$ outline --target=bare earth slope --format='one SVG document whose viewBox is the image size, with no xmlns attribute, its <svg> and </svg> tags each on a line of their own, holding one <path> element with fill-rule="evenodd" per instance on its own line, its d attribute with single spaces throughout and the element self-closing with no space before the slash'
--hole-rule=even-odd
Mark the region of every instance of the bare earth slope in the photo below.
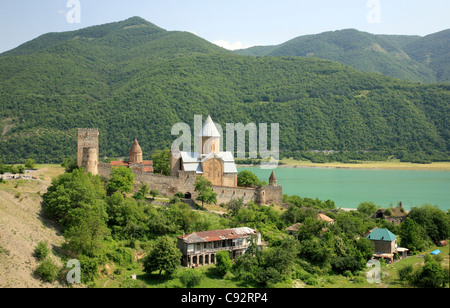
<svg viewBox="0 0 450 308">
<path fill-rule="evenodd" d="M 56 250 L 63 242 L 63 236 L 51 222 L 42 217 L 42 194 L 46 192 L 47 188 L 51 183 L 51 178 L 63 172 L 63 168 L 53 167 L 45 167 L 31 173 L 38 180 L 13 180 L 6 183 L 0 183 L 0 288 L 21 288 L 62 287 L 59 283 L 50 284 L 43 282 L 33 274 L 39 263 L 33 254 L 36 246 L 40 241 L 48 241 L 52 250 L 52 257 L 57 263 L 59 259 L 54 256 Z"/>
</svg>

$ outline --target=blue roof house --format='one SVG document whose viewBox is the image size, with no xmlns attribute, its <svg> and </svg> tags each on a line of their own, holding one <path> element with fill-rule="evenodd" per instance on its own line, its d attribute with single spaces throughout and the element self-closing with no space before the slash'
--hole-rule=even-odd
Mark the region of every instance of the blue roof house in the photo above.
<svg viewBox="0 0 450 308">
<path fill-rule="evenodd" d="M 383 228 L 375 228 L 366 238 L 370 240 L 374 243 L 374 257 L 383 258 L 387 258 L 393 261 L 393 257 L 395 253 L 401 253 L 403 257 L 406 256 L 407 248 L 399 248 L 397 244 L 397 236 L 391 232 L 387 229 Z"/>
</svg>

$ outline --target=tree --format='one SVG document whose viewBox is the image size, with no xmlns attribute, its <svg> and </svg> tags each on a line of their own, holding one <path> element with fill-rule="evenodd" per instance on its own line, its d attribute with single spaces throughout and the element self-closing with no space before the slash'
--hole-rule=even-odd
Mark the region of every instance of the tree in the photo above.
<svg viewBox="0 0 450 308">
<path fill-rule="evenodd" d="M 366 261 L 372 258 L 373 257 L 374 249 L 374 243 L 370 240 L 366 238 L 363 237 L 356 241 L 356 247 Z"/>
<path fill-rule="evenodd" d="M 197 176 L 194 187 L 195 187 L 195 191 L 198 192 L 198 197 L 196 198 L 202 202 L 202 207 L 203 209 L 204 202 L 211 203 L 217 203 L 217 193 L 215 193 L 212 189 L 212 184 L 209 180 L 202 176 Z"/>
<path fill-rule="evenodd" d="M 414 285 L 424 288 L 435 288 L 444 287 L 446 283 L 449 283 L 449 276 L 446 272 L 442 267 L 440 263 L 432 259 L 425 262 L 425 264 L 419 271 L 414 274 L 413 281 Z"/>
<path fill-rule="evenodd" d="M 244 207 L 244 199 L 242 198 L 238 198 L 240 199 L 233 199 L 226 203 L 225 207 L 229 210 L 230 214 L 232 217 L 237 215 L 240 210 Z"/>
<path fill-rule="evenodd" d="M 119 191 L 123 193 L 131 193 L 133 189 L 135 175 L 131 169 L 123 166 L 112 169 L 110 178 L 107 185 L 107 191 L 109 195 Z"/>
<path fill-rule="evenodd" d="M 133 198 L 137 200 L 141 200 L 145 199 L 147 192 L 148 194 L 149 189 L 148 185 L 146 183 L 142 184 L 139 190 L 133 197 Z"/>
<path fill-rule="evenodd" d="M 372 202 L 363 202 L 359 204 L 357 208 L 358 211 L 366 214 L 370 216 L 374 214 L 377 211 L 378 207 L 377 205 Z"/>
<path fill-rule="evenodd" d="M 216 268 L 222 276 L 226 274 L 230 271 L 232 267 L 232 263 L 230 257 L 230 253 L 227 251 L 219 251 L 216 255 L 216 261 L 217 259 Z"/>
<path fill-rule="evenodd" d="M 170 164 L 171 152 L 168 148 L 163 150 L 159 150 L 152 156 L 154 172 L 156 174 L 161 174 L 163 175 L 170 176 Z"/>
<path fill-rule="evenodd" d="M 163 271 L 164 271 L 166 275 L 171 275 L 175 273 L 180 262 L 182 255 L 180 251 L 177 247 L 175 243 L 167 236 L 162 236 L 157 242 L 149 254 L 144 260 L 144 271 L 149 274 L 155 271 L 159 271 L 160 277 Z"/>
<path fill-rule="evenodd" d="M 424 250 L 428 245 L 429 240 L 427 235 L 425 229 L 418 224 L 413 220 L 411 218 L 407 217 L 405 221 L 401 223 L 400 228 L 400 243 L 403 247 L 407 247 L 411 253 L 418 251 Z"/>
<path fill-rule="evenodd" d="M 148 224 L 148 217 L 144 212 L 144 208 L 140 206 L 136 200 L 132 198 L 125 198 L 121 192 L 117 192 L 110 196 L 107 201 L 108 225 L 112 230 L 115 237 L 128 239 L 139 238 L 143 237 L 148 229 L 147 222 Z"/>
<path fill-rule="evenodd" d="M 244 170 L 239 172 L 237 176 L 237 180 L 238 186 L 243 187 L 258 187 L 262 185 L 261 181 L 258 178 L 252 171 L 246 170 Z"/>
<path fill-rule="evenodd" d="M 234 263 L 232 267 L 232 271 L 235 277 L 240 280 L 250 284 L 255 283 L 258 275 L 259 270 L 258 266 L 258 262 L 257 258 L 249 254 L 245 254 L 237 257 L 234 261 Z"/>
<path fill-rule="evenodd" d="M 437 242 L 446 239 L 450 236 L 450 217 L 443 211 L 436 206 L 426 204 L 419 207 L 414 207 L 408 216 L 410 218 L 425 229 L 428 235 L 433 242 Z"/>
<path fill-rule="evenodd" d="M 87 255 L 91 258 L 99 253 L 103 247 L 103 239 L 110 234 L 110 232 L 106 225 L 106 224 L 99 214 L 93 211 L 88 211 L 84 218 L 65 232 L 65 236 L 68 241 L 68 246 L 73 252 L 80 253 Z"/>
<path fill-rule="evenodd" d="M 28 158 L 25 163 L 25 168 L 32 169 L 34 169 L 36 162 L 34 159 Z"/>
<path fill-rule="evenodd" d="M 96 208 L 98 212 L 102 212 L 104 205 L 103 199 L 106 194 L 103 183 L 99 177 L 87 173 L 83 170 L 79 169 L 75 169 L 70 173 L 66 173 L 61 175 L 52 181 L 52 184 L 44 195 L 44 209 L 45 213 L 58 220 L 64 227 L 78 220 L 77 216 L 82 215 L 84 211 Z"/>
<path fill-rule="evenodd" d="M 65 172 L 67 173 L 71 173 L 73 170 L 78 169 L 78 164 L 76 159 L 72 158 L 66 158 L 61 164 L 61 166 L 65 168 Z"/>
</svg>

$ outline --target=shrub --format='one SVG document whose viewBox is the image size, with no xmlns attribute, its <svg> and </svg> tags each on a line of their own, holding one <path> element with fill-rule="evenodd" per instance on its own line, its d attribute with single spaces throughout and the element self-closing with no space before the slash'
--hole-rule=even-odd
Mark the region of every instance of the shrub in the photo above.
<svg viewBox="0 0 450 308">
<path fill-rule="evenodd" d="M 364 283 L 366 280 L 366 278 L 359 276 L 358 276 L 354 278 L 354 283 L 361 284 L 359 283 Z"/>
<path fill-rule="evenodd" d="M 81 255 L 78 258 L 78 259 L 80 263 L 81 271 L 81 279 L 83 283 L 92 282 L 98 274 L 99 264 L 100 266 L 100 260 L 97 258 L 91 258 L 87 256 Z"/>
<path fill-rule="evenodd" d="M 392 210 L 389 208 L 385 210 L 384 214 L 387 216 L 391 216 L 392 214 Z"/>
<path fill-rule="evenodd" d="M 34 169 L 36 162 L 34 159 L 28 158 L 30 159 L 27 159 L 24 166 L 26 167 L 24 168 L 33 169 Z"/>
<path fill-rule="evenodd" d="M 444 287 L 449 281 L 449 276 L 439 263 L 433 260 L 431 260 L 427 262 L 426 261 L 424 266 L 414 274 L 411 280 L 412 284 L 418 287 L 425 288 L 435 288 Z"/>
<path fill-rule="evenodd" d="M 152 189 L 150 192 L 150 194 L 153 198 L 160 195 L 159 191 L 155 189 Z"/>
<path fill-rule="evenodd" d="M 217 262 L 216 267 L 220 274 L 224 275 L 231 270 L 232 266 L 232 263 L 228 251 L 219 251 L 216 255 Z"/>
<path fill-rule="evenodd" d="M 146 284 L 140 281 L 132 279 L 133 278 L 126 278 L 119 286 L 119 288 L 127 288 L 132 289 L 143 288 L 147 288 Z"/>
<path fill-rule="evenodd" d="M 128 248 L 119 247 L 114 251 L 108 253 L 107 255 L 108 259 L 112 261 L 117 264 L 117 265 L 126 267 L 132 264 L 134 260 L 134 257 L 132 251 Z"/>
<path fill-rule="evenodd" d="M 203 276 L 201 272 L 199 271 L 189 269 L 185 271 L 183 271 L 180 275 L 180 280 L 184 287 L 191 288 L 197 286 L 201 283 Z"/>
<path fill-rule="evenodd" d="M 48 248 L 48 243 L 49 242 L 45 241 L 46 242 L 40 241 L 36 247 L 34 251 L 35 256 L 41 261 L 43 260 L 49 255 L 50 251 L 49 246 Z"/>
<path fill-rule="evenodd" d="M 175 204 L 180 202 L 181 201 L 179 197 L 178 196 L 174 196 L 174 197 L 170 199 L 170 204 Z"/>
<path fill-rule="evenodd" d="M 59 270 L 57 266 L 48 258 L 47 258 L 40 264 L 36 270 L 36 274 L 43 280 L 50 283 L 54 282 L 58 276 Z"/>
<path fill-rule="evenodd" d="M 407 281 L 413 272 L 413 267 L 412 265 L 408 265 L 400 268 L 398 268 L 397 272 L 400 280 L 403 281 Z"/>
<path fill-rule="evenodd" d="M 308 278 L 304 281 L 307 285 L 313 286 L 318 285 L 318 283 L 316 279 L 315 280 L 312 276 Z"/>
<path fill-rule="evenodd" d="M 182 193 L 182 192 L 178 192 L 173 196 L 180 198 L 180 199 L 184 199 L 185 198 L 185 194 Z"/>
</svg>

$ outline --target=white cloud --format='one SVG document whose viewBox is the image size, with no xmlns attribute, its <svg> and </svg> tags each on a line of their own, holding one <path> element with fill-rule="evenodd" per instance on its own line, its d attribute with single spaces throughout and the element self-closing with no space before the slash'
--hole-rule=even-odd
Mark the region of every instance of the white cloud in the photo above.
<svg viewBox="0 0 450 308">
<path fill-rule="evenodd" d="M 218 41 L 213 41 L 212 43 L 226 49 L 231 50 L 235 50 L 248 48 L 256 45 L 245 45 L 241 42 L 237 42 L 231 43 L 227 41 L 223 40 L 216 40 Z"/>
</svg>

